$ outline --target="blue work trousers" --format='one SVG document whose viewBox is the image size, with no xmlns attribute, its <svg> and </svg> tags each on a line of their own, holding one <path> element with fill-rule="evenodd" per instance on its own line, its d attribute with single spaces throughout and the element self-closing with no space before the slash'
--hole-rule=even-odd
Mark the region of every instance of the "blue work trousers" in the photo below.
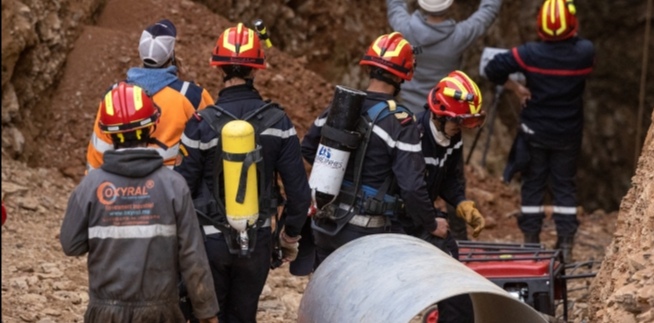
<svg viewBox="0 0 654 323">
<path fill-rule="evenodd" d="M 207 235 L 205 246 L 212 273 L 216 295 L 218 299 L 220 310 L 218 314 L 219 323 L 254 323 L 256 320 L 259 298 L 264 286 L 270 269 L 272 249 L 272 235 L 270 227 L 264 227 L 257 230 L 257 241 L 254 249 L 249 257 L 241 257 L 230 253 L 226 241 L 222 234 Z"/>
<path fill-rule="evenodd" d="M 544 198 L 547 191 L 548 185 L 552 195 L 553 209 L 553 216 L 558 236 L 575 236 L 579 223 L 577 218 L 576 181 L 577 164 L 580 152 L 581 138 L 562 143 L 545 143 L 530 141 L 528 145 L 529 153 L 529 162 L 526 170 L 522 175 L 521 198 L 521 214 L 518 219 L 518 225 L 524 234 L 536 234 L 540 233 L 544 217 Z"/>
</svg>

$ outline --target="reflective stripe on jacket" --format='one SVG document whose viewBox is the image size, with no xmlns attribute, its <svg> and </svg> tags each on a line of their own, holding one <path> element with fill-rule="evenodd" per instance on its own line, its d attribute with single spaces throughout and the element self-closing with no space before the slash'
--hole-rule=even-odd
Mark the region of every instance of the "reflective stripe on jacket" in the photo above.
<svg viewBox="0 0 654 323">
<path fill-rule="evenodd" d="M 595 54 L 593 44 L 588 40 L 579 37 L 575 37 L 562 41 L 548 41 L 530 42 L 514 48 L 509 52 L 498 54 L 486 65 L 485 72 L 490 81 L 502 85 L 507 81 L 509 73 L 520 72 L 526 76 L 526 83 L 531 93 L 531 99 L 526 102 L 526 107 L 521 110 L 520 120 L 522 131 L 536 140 L 547 142 L 566 143 L 582 136 L 583 124 L 583 96 L 586 80 L 593 69 Z"/>
<path fill-rule="evenodd" d="M 426 169 L 426 181 L 431 200 L 441 197 L 451 205 L 456 206 L 465 199 L 465 180 L 463 170 L 463 144 L 461 132 L 451 138 L 449 145 L 444 147 L 437 143 L 430 124 L 432 115 L 429 110 L 418 115 L 417 118 L 422 130 L 422 151 L 425 159 Z"/>
</svg>

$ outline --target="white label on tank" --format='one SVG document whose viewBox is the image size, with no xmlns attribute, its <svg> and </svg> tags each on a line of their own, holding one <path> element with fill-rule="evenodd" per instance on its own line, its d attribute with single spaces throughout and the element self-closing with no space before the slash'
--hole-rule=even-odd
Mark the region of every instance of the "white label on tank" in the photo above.
<svg viewBox="0 0 654 323">
<path fill-rule="evenodd" d="M 309 184 L 311 188 L 323 193 L 334 195 L 338 194 L 345 172 L 350 154 L 350 152 L 340 150 L 320 144 L 317 151 L 309 181 Z"/>
</svg>

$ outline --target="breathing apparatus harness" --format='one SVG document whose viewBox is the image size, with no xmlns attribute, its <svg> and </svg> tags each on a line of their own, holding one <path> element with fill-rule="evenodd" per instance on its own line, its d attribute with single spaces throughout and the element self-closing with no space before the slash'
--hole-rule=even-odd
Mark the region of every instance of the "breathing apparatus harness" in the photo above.
<svg viewBox="0 0 654 323">
<path fill-rule="evenodd" d="M 394 100 L 390 100 L 378 103 L 362 114 L 357 129 L 361 136 L 361 141 L 356 151 L 354 162 L 354 183 L 344 181 L 339 194 L 334 201 L 316 213 L 312 227 L 315 230 L 331 236 L 335 235 L 359 212 L 374 215 L 383 215 L 390 216 L 404 209 L 404 202 L 397 196 L 391 196 L 386 193 L 394 186 L 395 176 L 388 176 L 378 190 L 361 184 L 361 176 L 365 157 L 375 124 L 391 115 L 402 113 L 412 114 L 409 110 L 396 104 Z"/>
<path fill-rule="evenodd" d="M 243 120 L 249 122 L 254 127 L 256 146 L 255 150 L 245 154 L 228 154 L 218 147 L 218 153 L 216 157 L 217 163 L 215 168 L 213 198 L 203 197 L 196 207 L 197 214 L 201 225 L 212 225 L 225 236 L 230 253 L 248 256 L 254 249 L 256 241 L 256 229 L 263 227 L 271 214 L 277 214 L 277 207 L 284 204 L 274 177 L 272 191 L 266 193 L 265 186 L 264 161 L 261 153 L 260 134 L 283 118 L 285 114 L 278 104 L 267 101 L 264 105 L 241 118 L 238 118 L 221 107 L 216 105 L 209 106 L 198 113 L 211 127 L 220 136 L 223 127 L 232 120 Z M 242 170 L 240 175 L 236 199 L 243 202 L 247 180 L 247 170 L 252 163 L 257 165 L 259 208 L 260 215 L 255 224 L 247 229 L 245 233 L 237 231 L 231 227 L 227 220 L 223 193 L 221 189 L 223 170 L 222 162 L 223 158 L 227 160 L 243 162 Z"/>
</svg>

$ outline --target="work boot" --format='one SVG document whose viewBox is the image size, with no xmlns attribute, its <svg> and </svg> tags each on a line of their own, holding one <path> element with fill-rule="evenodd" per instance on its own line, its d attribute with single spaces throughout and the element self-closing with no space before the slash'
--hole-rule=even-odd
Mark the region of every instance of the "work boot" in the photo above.
<svg viewBox="0 0 654 323">
<path fill-rule="evenodd" d="M 557 242 L 555 248 L 561 250 L 561 253 L 563 258 L 563 262 L 565 263 L 569 263 L 573 262 L 572 257 L 572 251 L 574 239 L 574 236 L 560 236 L 558 237 L 557 238 Z"/>
<path fill-rule="evenodd" d="M 540 240 L 539 233 L 523 233 L 524 235 L 524 243 L 533 243 L 540 244 Z"/>
</svg>

